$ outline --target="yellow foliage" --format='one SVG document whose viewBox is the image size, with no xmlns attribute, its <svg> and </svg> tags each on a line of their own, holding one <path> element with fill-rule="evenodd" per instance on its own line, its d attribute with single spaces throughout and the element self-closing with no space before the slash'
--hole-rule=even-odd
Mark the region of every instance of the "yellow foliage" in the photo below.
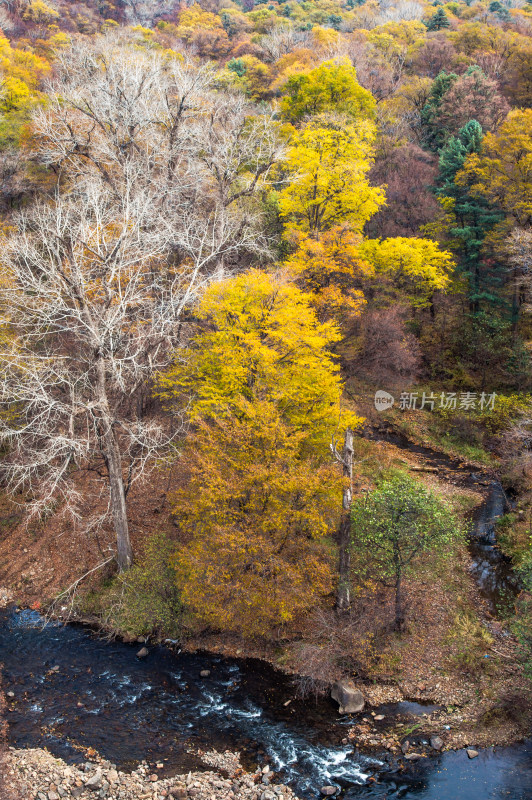
<svg viewBox="0 0 532 800">
<path fill-rule="evenodd" d="M 179 25 L 177 29 L 177 34 L 182 38 L 188 41 L 193 35 L 195 31 L 199 28 L 210 30 L 218 28 L 222 28 L 222 22 L 220 17 L 216 14 L 205 11 L 195 2 L 193 5 L 181 11 L 179 18 Z"/>
<path fill-rule="evenodd" d="M 456 183 L 469 186 L 472 194 L 480 195 L 500 205 L 508 216 L 512 217 L 520 226 L 528 226 L 532 221 L 532 109 L 513 109 L 496 133 L 487 133 L 483 139 L 481 153 L 469 156 L 462 171 L 456 176 Z"/>
<path fill-rule="evenodd" d="M 40 81 L 50 70 L 50 65 L 45 60 L 26 50 L 17 49 L 12 47 L 8 39 L 4 36 L 0 34 L 0 66 L 4 75 L 18 79 L 27 84 L 30 89 L 36 89 Z"/>
<path fill-rule="evenodd" d="M 283 88 L 285 96 L 281 100 L 281 112 L 284 119 L 293 123 L 312 115 L 328 112 L 345 115 L 353 120 L 371 120 L 375 114 L 375 101 L 371 94 L 358 83 L 355 69 L 347 59 L 340 62 L 326 61 L 307 73 L 292 75 Z"/>
<path fill-rule="evenodd" d="M 326 49 L 337 44 L 339 39 L 339 32 L 331 28 L 324 28 L 320 26 L 312 27 L 312 35 L 315 46 L 319 49 Z"/>
<path fill-rule="evenodd" d="M 279 211 L 289 228 L 318 233 L 347 222 L 354 232 L 361 232 L 364 225 L 386 200 L 382 187 L 372 187 L 366 177 L 373 163 L 375 124 L 369 119 L 362 120 L 356 125 L 330 124 L 329 120 L 317 118 L 316 122 L 306 127 L 302 132 L 294 134 L 286 159 L 286 168 L 296 176 L 279 194 Z"/>
<path fill-rule="evenodd" d="M 338 366 L 329 352 L 329 346 L 340 339 L 339 330 L 331 323 L 319 323 L 308 296 L 292 285 L 255 269 L 232 279 L 212 284 L 205 293 L 197 310 L 198 319 L 205 323 L 201 331 L 194 336 L 184 364 L 180 358 L 176 364 L 158 377 L 157 394 L 170 403 L 179 395 L 190 395 L 190 413 L 193 420 L 202 417 L 221 417 L 236 413 L 243 418 L 253 413 L 254 403 L 267 400 L 276 406 L 288 424 L 303 433 L 309 446 L 327 447 L 337 425 L 358 425 L 362 420 L 339 411 L 342 386 Z"/>
<path fill-rule="evenodd" d="M 271 74 L 271 68 L 255 57 L 249 54 L 245 54 L 238 60 L 242 61 L 246 69 L 245 73 L 240 80 L 240 82 L 247 94 L 252 100 L 257 101 L 265 97 L 270 92 Z"/>
<path fill-rule="evenodd" d="M 244 420 L 230 417 L 212 424 L 201 423 L 196 433 L 189 441 L 183 458 L 191 476 L 187 486 L 170 497 L 179 528 L 190 539 L 178 552 L 173 562 L 183 603 L 201 621 L 217 628 L 252 635 L 266 634 L 273 627 L 287 623 L 311 608 L 322 596 L 330 593 L 334 586 L 332 554 L 326 544 L 326 538 L 337 521 L 343 480 L 334 466 L 299 458 L 301 436 L 284 424 L 276 408 L 268 402 L 259 402 Z"/>
<path fill-rule="evenodd" d="M 47 24 L 51 23 L 55 20 L 59 19 L 60 15 L 56 10 L 49 6 L 42 0 L 32 0 L 23 13 L 23 19 L 40 24 Z"/>
<path fill-rule="evenodd" d="M 367 40 L 379 49 L 389 53 L 392 48 L 394 52 L 399 53 L 402 45 L 413 46 L 422 42 L 426 34 L 426 27 L 420 20 L 399 20 L 397 21 L 391 21 L 376 27 L 367 33 Z"/>
<path fill-rule="evenodd" d="M 0 87 L 0 147 L 20 144 L 25 127 L 34 108 L 45 100 L 45 96 L 37 90 L 39 83 L 50 69 L 48 62 L 29 51 L 13 48 L 7 38 L 0 34 L 0 67 L 3 76 Z"/>
<path fill-rule="evenodd" d="M 372 265 L 377 275 L 382 274 L 392 276 L 394 287 L 407 294 L 411 303 L 421 306 L 427 304 L 431 295 L 438 290 L 445 290 L 449 283 L 449 277 L 455 264 L 449 251 L 441 250 L 438 244 L 430 239 L 399 237 L 383 239 L 369 239 L 362 242 L 358 253 Z"/>
<path fill-rule="evenodd" d="M 363 291 L 359 287 L 361 277 L 369 277 L 375 270 L 359 256 L 360 235 L 355 233 L 346 226 L 338 226 L 317 236 L 309 236 L 299 231 L 293 231 L 289 239 L 297 249 L 284 265 L 292 276 L 297 279 L 304 290 L 312 293 L 313 301 L 320 318 L 334 318 L 340 323 L 344 323 L 360 312 L 365 302 Z"/>
<path fill-rule="evenodd" d="M 297 48 L 278 59 L 274 66 L 276 77 L 270 88 L 275 91 L 286 83 L 290 76 L 309 72 L 315 67 L 318 60 L 318 56 L 316 52 L 306 48 Z"/>
</svg>

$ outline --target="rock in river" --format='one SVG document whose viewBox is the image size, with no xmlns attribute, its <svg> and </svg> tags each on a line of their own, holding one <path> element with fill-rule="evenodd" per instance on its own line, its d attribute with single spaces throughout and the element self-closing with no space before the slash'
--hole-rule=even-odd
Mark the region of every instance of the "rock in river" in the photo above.
<svg viewBox="0 0 532 800">
<path fill-rule="evenodd" d="M 478 751 L 477 751 L 473 749 L 467 749 L 467 752 L 466 750 L 469 759 L 471 759 L 475 758 L 479 755 Z"/>
<path fill-rule="evenodd" d="M 433 749 L 437 751 L 438 751 L 442 750 L 444 743 L 442 739 L 438 736 L 435 736 L 430 739 L 430 744 Z"/>
<path fill-rule="evenodd" d="M 148 650 L 146 647 L 142 647 L 136 654 L 137 658 L 143 658 L 147 656 L 149 651 Z"/>
<path fill-rule="evenodd" d="M 332 699 L 336 701 L 340 706 L 339 710 L 340 714 L 347 714 L 360 712 L 364 708 L 365 702 L 364 696 L 351 680 L 344 679 L 335 682 L 332 687 L 331 694 Z"/>
</svg>

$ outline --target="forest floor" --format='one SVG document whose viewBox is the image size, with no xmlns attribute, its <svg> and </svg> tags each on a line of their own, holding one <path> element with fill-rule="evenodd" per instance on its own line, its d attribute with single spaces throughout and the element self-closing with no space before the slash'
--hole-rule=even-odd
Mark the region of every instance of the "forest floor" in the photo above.
<svg viewBox="0 0 532 800">
<path fill-rule="evenodd" d="M 465 546 L 448 568 L 438 574 L 431 572 L 408 582 L 406 594 L 407 626 L 403 635 L 390 634 L 380 640 L 355 678 L 374 713 L 355 723 L 350 734 L 361 746 L 382 747 L 397 751 L 405 734 L 391 717 L 378 724 L 373 718 L 379 705 L 407 700 L 437 705 L 439 709 L 423 719 L 422 731 L 443 738 L 444 749 L 507 744 L 523 738 L 527 722 L 522 716 L 523 698 L 530 690 L 519 665 L 516 642 L 502 622 L 493 616 L 469 573 L 471 559 Z M 0 583 L 18 605 L 39 608 L 103 561 L 113 538 L 109 531 L 89 535 L 66 520 L 52 517 L 40 526 L 24 526 L 20 509 L 4 497 L 0 509 Z M 357 631 L 340 630 L 331 609 L 321 609 L 310 615 L 304 624 L 277 639 L 251 640 L 236 635 L 204 633 L 189 634 L 183 644 L 188 650 L 203 649 L 229 656 L 260 658 L 289 673 L 304 674 L 311 663 L 317 678 L 312 687 L 327 685 L 342 675 L 337 666 L 348 649 L 356 651 L 361 641 Z M 414 470 L 417 477 L 448 501 L 456 513 L 465 513 L 483 500 L 483 487 L 473 490 L 454 484 L 450 474 L 423 472 L 423 458 L 384 442 L 361 441 L 361 454 L 366 466 L 361 482 L 371 486 L 373 470 L 399 466 Z M 139 548 L 146 537 L 158 531 L 177 538 L 166 497 L 180 477 L 169 472 L 154 474 L 150 483 L 136 487 L 130 500 L 133 548 Z M 377 594 L 367 613 L 374 614 L 377 607 L 384 620 L 390 608 L 390 597 Z M 98 586 L 102 575 L 97 571 L 90 575 L 81 591 Z M 302 691 L 309 683 L 300 680 Z"/>
</svg>

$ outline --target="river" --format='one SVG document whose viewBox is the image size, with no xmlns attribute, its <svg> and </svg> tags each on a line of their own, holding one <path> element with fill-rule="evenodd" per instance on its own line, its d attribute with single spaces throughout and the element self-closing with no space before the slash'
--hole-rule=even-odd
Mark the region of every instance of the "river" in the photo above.
<svg viewBox="0 0 532 800">
<path fill-rule="evenodd" d="M 256 660 L 223 659 L 212 655 L 180 653 L 165 647 L 151 647 L 146 659 L 136 659 L 137 646 L 103 640 L 81 626 L 44 623 L 38 612 L 11 608 L 0 611 L 0 660 L 4 665 L 4 690 L 15 694 L 8 702 L 9 740 L 18 747 L 44 746 L 67 761 L 86 761 L 85 749 L 91 747 L 122 769 L 132 768 L 141 760 L 165 762 L 165 775 L 199 768 L 201 750 L 241 749 L 248 765 L 269 761 L 281 780 L 290 784 L 302 798 L 317 798 L 323 784 L 337 784 L 346 800 L 369 798 L 442 800 L 532 800 L 532 741 L 506 748 L 487 749 L 471 761 L 464 751 L 445 753 L 410 763 L 405 771 L 388 753 L 365 755 L 341 741 L 352 718 L 340 717 L 332 700 L 297 700 L 291 678 Z M 471 545 L 473 572 L 487 600 L 495 607 L 501 596 L 517 590 L 506 560 L 499 554 L 494 537 L 494 518 L 503 513 L 507 501 L 497 480 L 488 485 L 486 501 L 474 512 Z M 423 449 L 426 460 L 453 473 L 457 482 L 490 483 L 445 457 Z M 408 703 L 382 709 L 386 716 L 404 717 L 428 710 Z M 210 670 L 208 678 L 199 676 L 202 670 Z"/>
</svg>

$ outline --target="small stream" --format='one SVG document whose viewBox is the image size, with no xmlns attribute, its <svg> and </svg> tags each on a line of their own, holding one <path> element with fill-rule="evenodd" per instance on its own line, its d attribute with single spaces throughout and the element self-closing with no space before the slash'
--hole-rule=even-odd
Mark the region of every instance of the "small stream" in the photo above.
<svg viewBox="0 0 532 800">
<path fill-rule="evenodd" d="M 3 664 L 4 691 L 15 695 L 8 699 L 9 742 L 20 747 L 45 747 L 70 762 L 87 761 L 86 750 L 90 746 L 121 769 L 132 769 L 142 760 L 163 762 L 168 775 L 201 768 L 200 753 L 208 750 L 240 749 L 246 766 L 270 762 L 279 780 L 291 784 L 301 798 L 319 798 L 321 785 L 335 784 L 347 800 L 374 798 L 393 800 L 532 800 L 532 742 L 483 752 L 471 761 L 464 751 L 443 753 L 402 767 L 388 752 L 369 756 L 342 742 L 353 717 L 339 717 L 336 704 L 327 699 L 297 700 L 292 679 L 259 660 L 225 659 L 208 654 L 177 653 L 166 647 L 151 647 L 145 660 L 135 657 L 140 645 L 104 641 L 82 626 L 44 623 L 38 612 L 11 608 L 0 610 L 0 660 Z M 426 448 L 407 445 L 409 449 L 446 472 L 448 479 L 469 487 L 481 483 L 487 494 L 484 503 L 472 513 L 473 530 L 470 539 L 474 575 L 491 608 L 518 589 L 508 564 L 496 546 L 494 519 L 505 511 L 508 503 L 500 484 Z M 434 708 L 405 703 L 382 709 L 387 719 L 411 721 L 418 715 Z M 199 676 L 202 670 L 210 670 L 208 678 Z"/>
<path fill-rule="evenodd" d="M 368 432 L 368 438 L 387 442 L 394 445 L 400 450 L 419 456 L 422 462 L 428 466 L 437 468 L 441 475 L 447 482 L 484 493 L 484 499 L 469 515 L 468 545 L 472 560 L 471 572 L 492 613 L 496 614 L 498 608 L 507 605 L 517 595 L 521 588 L 518 580 L 512 569 L 511 560 L 499 549 L 496 539 L 496 521 L 511 509 L 511 504 L 499 480 L 492 475 L 481 470 L 472 471 L 471 467 L 451 457 L 425 446 L 413 444 L 402 434 L 386 428 Z"/>
</svg>

